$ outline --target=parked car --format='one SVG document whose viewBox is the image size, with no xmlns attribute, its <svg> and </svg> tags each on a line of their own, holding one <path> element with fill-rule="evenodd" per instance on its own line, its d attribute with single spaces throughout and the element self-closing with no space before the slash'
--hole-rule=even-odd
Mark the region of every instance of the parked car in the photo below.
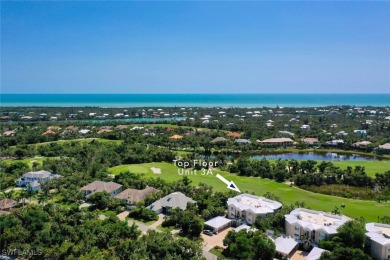
<svg viewBox="0 0 390 260">
<path fill-rule="evenodd" d="M 207 235 L 212 236 L 213 234 L 214 233 L 210 230 L 204 230 L 203 233 Z"/>
</svg>

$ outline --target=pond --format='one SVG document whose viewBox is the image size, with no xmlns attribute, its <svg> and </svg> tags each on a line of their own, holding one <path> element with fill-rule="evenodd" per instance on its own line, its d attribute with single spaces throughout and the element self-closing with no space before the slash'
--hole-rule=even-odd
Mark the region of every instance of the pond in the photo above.
<svg viewBox="0 0 390 260">
<path fill-rule="evenodd" d="M 377 161 L 379 158 L 368 156 L 364 156 L 356 154 L 344 154 L 328 152 L 326 153 L 307 152 L 305 153 L 291 153 L 271 154 L 257 155 L 251 156 L 251 158 L 258 159 L 266 158 L 272 160 L 283 159 L 290 160 L 294 159 L 297 160 L 309 160 L 332 161 Z"/>
<path fill-rule="evenodd" d="M 306 160 L 329 161 L 376 161 L 381 160 L 374 156 L 366 156 L 355 154 L 347 154 L 327 152 L 304 152 L 300 153 L 275 153 L 259 154 L 253 155 L 249 158 L 256 159 L 260 159 L 265 158 L 271 160 L 276 160 L 280 159 L 285 160 L 293 160 L 291 159 L 300 160 Z M 202 158 L 213 159 L 217 156 L 213 155 L 206 155 L 201 155 Z M 237 154 L 231 154 L 226 156 L 228 158 L 237 158 L 240 156 Z"/>
</svg>

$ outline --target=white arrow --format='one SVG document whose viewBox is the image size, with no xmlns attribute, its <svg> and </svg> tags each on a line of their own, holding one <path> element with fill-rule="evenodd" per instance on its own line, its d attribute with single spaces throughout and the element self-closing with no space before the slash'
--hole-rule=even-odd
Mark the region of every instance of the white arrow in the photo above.
<svg viewBox="0 0 390 260">
<path fill-rule="evenodd" d="M 236 185 L 235 185 L 233 181 L 230 181 L 230 182 L 220 175 L 218 174 L 217 173 L 216 177 L 226 184 L 227 184 L 227 188 L 235 191 L 240 192 L 240 191 Z"/>
</svg>

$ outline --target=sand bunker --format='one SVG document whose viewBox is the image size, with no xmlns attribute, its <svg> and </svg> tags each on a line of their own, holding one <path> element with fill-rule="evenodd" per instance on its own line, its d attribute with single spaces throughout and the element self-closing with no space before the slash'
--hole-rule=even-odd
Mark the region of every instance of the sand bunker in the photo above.
<svg viewBox="0 0 390 260">
<path fill-rule="evenodd" d="M 162 173 L 161 168 L 153 167 L 150 168 L 154 174 L 161 174 Z"/>
</svg>

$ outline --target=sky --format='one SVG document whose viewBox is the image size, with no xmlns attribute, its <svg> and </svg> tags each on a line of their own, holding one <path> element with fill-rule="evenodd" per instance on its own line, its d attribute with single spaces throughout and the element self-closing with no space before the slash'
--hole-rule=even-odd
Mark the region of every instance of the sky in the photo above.
<svg viewBox="0 0 390 260">
<path fill-rule="evenodd" d="M 197 1 L 181 2 L 173 1 L 141 2 L 119 1 L 115 2 L 97 1 L 1 1 L 1 93 L 390 93 L 390 1 L 301 1 L 254 2 L 234 1 Z"/>
</svg>

